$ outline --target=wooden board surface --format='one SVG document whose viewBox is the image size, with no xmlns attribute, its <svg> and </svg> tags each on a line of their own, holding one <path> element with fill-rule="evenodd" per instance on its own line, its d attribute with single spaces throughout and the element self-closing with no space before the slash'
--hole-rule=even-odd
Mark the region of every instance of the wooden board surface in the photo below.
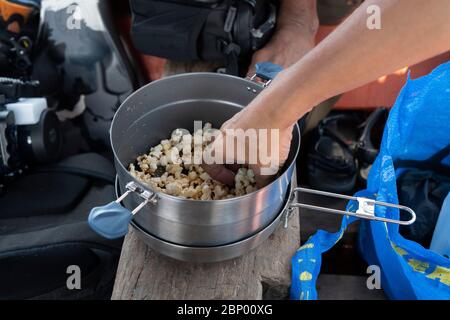
<svg viewBox="0 0 450 320">
<path fill-rule="evenodd" d="M 184 299 L 188 300 L 195 299 L 287 299 L 289 295 L 291 258 L 300 245 L 300 225 L 298 212 L 294 211 L 289 222 L 288 228 L 284 229 L 282 223 L 270 237 L 257 248 L 243 256 L 229 261 L 207 264 L 200 264 L 181 262 L 162 256 L 146 246 L 137 236 L 135 230 L 131 230 L 125 238 L 123 246 L 112 297 L 113 300 L 125 299 Z M 295 173 L 292 184 L 296 185 Z"/>
</svg>

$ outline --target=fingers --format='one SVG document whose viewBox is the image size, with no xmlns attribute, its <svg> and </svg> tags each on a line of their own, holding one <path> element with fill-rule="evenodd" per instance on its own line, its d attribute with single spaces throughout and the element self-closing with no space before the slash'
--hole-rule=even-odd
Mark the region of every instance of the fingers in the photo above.
<svg viewBox="0 0 450 320">
<path fill-rule="evenodd" d="M 279 129 L 266 129 L 267 125 L 263 123 L 262 127 L 266 130 L 261 133 L 256 132 L 261 125 L 261 116 L 257 114 L 245 112 L 250 109 L 245 109 L 229 120 L 223 125 L 219 134 L 213 136 L 212 140 L 206 147 L 203 154 L 204 169 L 213 179 L 230 186 L 234 185 L 235 174 L 244 164 L 254 171 L 257 187 L 263 187 L 271 182 L 279 168 L 281 167 L 288 157 L 292 136 L 292 127 L 280 131 Z M 250 129 L 250 133 L 245 131 Z M 241 131 L 232 131 L 236 129 Z"/>
<path fill-rule="evenodd" d="M 253 74 L 254 76 L 256 71 L 255 68 L 255 64 L 257 64 L 252 61 L 251 65 L 250 65 L 248 70 L 247 73 L 247 77 L 249 78 L 253 76 Z"/>
<path fill-rule="evenodd" d="M 211 178 L 229 186 L 232 187 L 234 186 L 235 174 L 240 166 L 232 164 L 225 164 L 226 154 L 226 149 L 223 135 L 223 131 L 222 133 L 213 137 L 213 141 L 206 147 L 204 155 L 204 160 L 208 160 L 202 165 L 201 165 L 204 170 L 208 173 Z M 226 122 L 230 123 L 234 120 L 231 119 Z M 223 128 L 227 124 L 224 124 Z"/>
<path fill-rule="evenodd" d="M 234 180 L 235 176 L 234 172 L 222 165 L 218 164 L 213 164 L 209 165 L 202 165 L 202 168 L 209 174 L 211 178 L 229 186 L 234 186 Z"/>
<path fill-rule="evenodd" d="M 270 183 L 274 180 L 275 175 L 262 175 L 260 174 L 260 170 L 255 168 L 252 168 L 255 174 L 255 180 L 257 188 L 259 189 L 264 187 Z"/>
<path fill-rule="evenodd" d="M 146 55 L 142 55 L 142 61 L 146 70 L 149 75 L 151 81 L 154 81 L 159 79 L 162 77 L 166 60 L 158 57 L 150 56 Z"/>
<path fill-rule="evenodd" d="M 242 165 L 236 164 L 226 164 L 225 167 L 235 173 L 242 167 Z"/>
</svg>

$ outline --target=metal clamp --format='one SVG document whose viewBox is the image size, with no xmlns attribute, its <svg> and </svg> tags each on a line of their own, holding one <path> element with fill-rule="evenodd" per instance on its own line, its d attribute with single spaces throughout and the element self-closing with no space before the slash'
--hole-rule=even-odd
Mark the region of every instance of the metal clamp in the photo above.
<svg viewBox="0 0 450 320">
<path fill-rule="evenodd" d="M 255 74 L 248 78 L 248 79 L 253 82 L 257 84 L 263 86 L 261 87 L 265 88 L 271 83 L 272 79 L 268 80 L 260 78 L 259 77 L 257 74 Z M 247 90 L 251 91 L 255 93 L 257 92 L 256 90 L 249 87 L 247 87 Z"/>
<path fill-rule="evenodd" d="M 119 204 L 131 193 L 135 193 L 144 200 L 144 201 L 139 204 L 136 208 L 131 211 L 131 214 L 134 215 L 138 212 L 148 203 L 156 204 L 157 203 L 157 199 L 156 193 L 151 192 L 142 188 L 139 186 L 134 182 L 128 182 L 125 187 L 128 190 L 120 196 L 115 202 Z"/>
<path fill-rule="evenodd" d="M 281 72 L 283 68 L 276 64 L 269 62 L 260 62 L 255 65 L 255 70 L 256 70 L 254 75 L 248 78 L 251 81 L 265 88 L 269 85 L 279 72 Z M 258 91 L 247 86 L 247 90 L 251 91 L 255 93 Z"/>
<path fill-rule="evenodd" d="M 293 189 L 292 194 L 299 192 L 303 192 L 313 194 L 335 198 L 357 201 L 358 205 L 358 209 L 354 212 L 335 209 L 301 203 L 290 203 L 288 208 L 303 208 L 322 212 L 356 217 L 368 220 L 379 221 L 401 225 L 410 225 L 414 223 L 416 219 L 416 214 L 411 208 L 401 205 L 384 202 L 362 197 L 358 197 L 345 195 L 322 191 L 299 187 Z M 406 211 L 411 215 L 411 219 L 407 221 L 379 217 L 375 216 L 375 206 L 391 207 Z M 285 226 L 287 226 L 288 214 L 286 214 L 285 222 Z"/>
</svg>

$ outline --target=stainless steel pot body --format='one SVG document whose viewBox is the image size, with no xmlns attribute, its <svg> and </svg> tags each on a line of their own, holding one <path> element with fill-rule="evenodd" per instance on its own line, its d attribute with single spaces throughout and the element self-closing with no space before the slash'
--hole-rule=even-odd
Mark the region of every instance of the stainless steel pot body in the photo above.
<svg viewBox="0 0 450 320">
<path fill-rule="evenodd" d="M 129 164 L 135 161 L 137 156 L 147 152 L 150 146 L 158 144 L 162 139 L 167 139 L 175 128 L 184 128 L 193 131 L 194 121 L 210 122 L 217 128 L 255 98 L 264 87 L 260 84 L 246 79 L 215 73 L 190 73 L 169 77 L 151 83 L 143 87 L 130 96 L 117 111 L 111 126 L 111 142 L 115 157 L 115 164 L 119 179 L 120 190 L 124 192 L 126 183 L 133 181 L 148 191 L 153 192 L 148 186 L 143 184 L 130 175 L 127 169 Z M 154 203 L 149 203 L 133 217 L 133 223 L 150 234 L 170 243 L 187 246 L 213 246 L 229 244 L 247 238 L 268 226 L 280 213 L 292 175 L 300 144 L 300 131 L 295 125 L 289 158 L 276 180 L 267 186 L 248 195 L 225 200 L 205 201 L 184 199 L 157 192 Z M 127 209 L 133 209 L 143 201 L 138 195 L 132 194 L 123 201 Z"/>
<path fill-rule="evenodd" d="M 296 197 L 291 183 L 288 188 L 286 199 L 284 200 L 283 207 L 278 215 L 263 229 L 251 236 L 234 243 L 216 246 L 195 246 L 195 247 L 180 245 L 167 242 L 150 234 L 132 221 L 131 225 L 137 232 L 138 237 L 151 248 L 159 253 L 177 260 L 189 262 L 202 263 L 207 263 L 223 261 L 238 257 L 257 247 L 272 234 L 284 219 L 284 227 L 287 228 L 289 219 L 294 219 L 293 215 L 293 211 L 289 206 Z M 115 185 L 116 193 L 118 199 L 122 194 L 119 188 L 117 176 Z"/>
</svg>

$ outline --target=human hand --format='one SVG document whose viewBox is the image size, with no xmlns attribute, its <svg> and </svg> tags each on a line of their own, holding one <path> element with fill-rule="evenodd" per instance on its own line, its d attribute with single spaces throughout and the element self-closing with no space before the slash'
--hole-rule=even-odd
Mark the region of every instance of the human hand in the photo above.
<svg viewBox="0 0 450 320">
<path fill-rule="evenodd" d="M 248 73 L 249 77 L 254 74 L 254 67 L 256 63 L 267 61 L 277 64 L 285 68 L 290 66 L 299 60 L 313 48 L 315 44 L 315 37 L 318 29 L 319 23 L 316 4 L 316 0 L 282 0 L 280 9 L 277 18 L 277 25 L 276 30 L 268 43 L 262 48 L 254 53 Z"/>
<path fill-rule="evenodd" d="M 255 71 L 255 65 L 260 62 L 264 62 L 269 61 L 286 68 L 293 64 L 299 60 L 314 47 L 314 37 L 308 34 L 301 34 L 302 29 L 297 27 L 290 27 L 286 26 L 286 27 L 278 29 L 274 34 L 269 42 L 262 48 L 253 54 L 250 66 L 247 75 L 250 76 L 254 75 Z"/>
<path fill-rule="evenodd" d="M 275 105 L 280 98 L 278 91 L 274 90 L 271 94 L 262 93 L 249 105 L 223 124 L 218 135 L 215 135 L 214 140 L 208 147 L 204 154 L 212 154 L 217 162 L 203 165 L 204 169 L 211 177 L 228 185 L 234 185 L 234 174 L 243 163 L 253 170 L 257 186 L 262 187 L 270 183 L 273 177 L 283 165 L 288 157 L 292 138 L 292 133 L 295 119 L 288 125 L 279 125 L 277 118 L 272 116 L 267 105 Z"/>
<path fill-rule="evenodd" d="M 149 76 L 151 82 L 160 79 L 162 76 L 164 71 L 164 67 L 166 63 L 166 59 L 160 58 L 160 57 L 145 55 L 141 55 L 142 63 Z"/>
<path fill-rule="evenodd" d="M 210 146 L 211 149 L 221 152 L 222 159 L 235 164 L 231 166 L 218 164 L 204 165 L 205 170 L 215 179 L 230 185 L 234 183 L 234 172 L 236 168 L 236 163 L 246 164 L 254 171 L 257 184 L 260 188 L 269 183 L 278 169 L 283 166 L 289 154 L 293 127 L 297 119 L 291 113 L 280 112 L 282 103 L 287 105 L 295 104 L 296 108 L 305 112 L 310 109 L 313 104 L 309 101 L 301 101 L 293 97 L 289 97 L 289 86 L 284 85 L 287 81 L 281 72 L 268 88 L 264 90 L 245 108 L 221 126 L 221 133 Z M 254 53 L 248 75 L 251 76 L 255 73 L 254 69 L 255 63 L 269 61 L 285 68 L 289 67 L 299 60 L 314 47 L 316 34 L 318 26 L 318 20 L 315 0 L 283 0 L 278 18 L 277 29 L 268 44 L 263 48 Z M 250 144 L 248 139 L 235 137 L 240 128 L 242 133 L 253 130 L 260 134 L 265 129 L 267 133 L 264 144 L 259 137 L 256 143 Z M 233 151 L 231 155 L 226 145 L 228 141 L 233 141 Z M 269 163 L 260 157 L 269 155 Z M 237 150 L 246 150 L 237 156 Z M 251 161 L 251 156 L 256 157 L 257 161 Z M 279 134 L 272 138 L 271 133 Z M 228 134 L 230 130 L 234 135 Z"/>
</svg>

